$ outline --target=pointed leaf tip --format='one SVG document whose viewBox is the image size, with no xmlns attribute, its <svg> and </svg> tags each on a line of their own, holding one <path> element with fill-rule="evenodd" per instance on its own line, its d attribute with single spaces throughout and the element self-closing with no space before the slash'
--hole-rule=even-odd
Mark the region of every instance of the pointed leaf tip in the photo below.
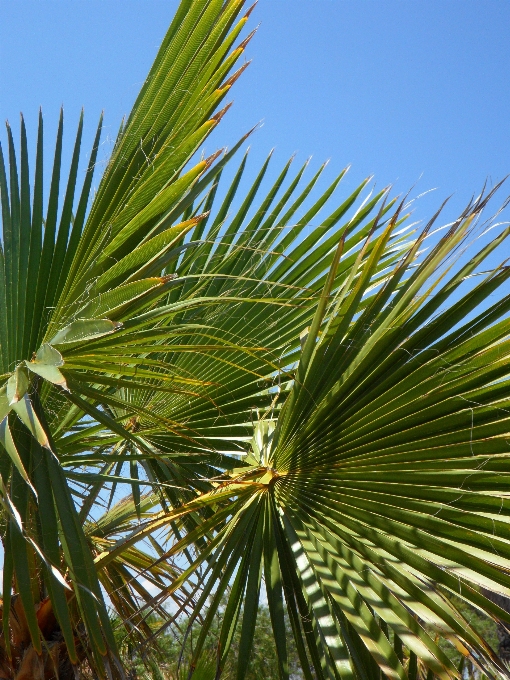
<svg viewBox="0 0 510 680">
<path fill-rule="evenodd" d="M 210 119 L 216 123 L 219 123 L 224 116 L 226 114 L 233 104 L 233 102 L 229 102 L 226 106 L 214 115 Z"/>
<path fill-rule="evenodd" d="M 246 12 L 245 14 L 245 18 L 249 18 L 251 14 L 254 10 L 258 3 L 258 0 L 256 0 L 249 8 Z"/>
</svg>

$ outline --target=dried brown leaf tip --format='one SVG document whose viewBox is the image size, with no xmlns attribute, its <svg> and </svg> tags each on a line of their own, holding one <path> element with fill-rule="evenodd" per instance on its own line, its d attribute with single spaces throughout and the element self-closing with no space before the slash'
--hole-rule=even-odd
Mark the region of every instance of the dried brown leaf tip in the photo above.
<svg viewBox="0 0 510 680">
<path fill-rule="evenodd" d="M 194 224 L 195 225 L 205 219 L 210 215 L 210 211 L 207 211 L 190 219 L 190 223 Z M 223 151 L 222 149 L 219 153 L 220 153 L 224 152 Z"/>
<path fill-rule="evenodd" d="M 242 41 L 236 49 L 239 50 L 244 50 L 258 30 L 258 26 L 256 28 L 252 30 L 248 36 Z"/>
<path fill-rule="evenodd" d="M 227 88 L 232 86 L 246 69 L 251 63 L 251 60 L 242 65 L 221 87 L 221 89 Z"/>
<path fill-rule="evenodd" d="M 222 109 L 213 116 L 212 115 L 211 120 L 217 123 L 219 123 L 228 110 L 230 109 L 233 103 L 234 102 L 230 102 Z"/>
<path fill-rule="evenodd" d="M 258 4 L 258 0 L 256 0 L 249 8 L 244 16 L 245 19 L 249 18 L 251 14 L 257 5 Z"/>
<path fill-rule="evenodd" d="M 217 151 L 213 154 L 204 160 L 205 164 L 206 164 L 204 170 L 205 171 L 215 162 L 217 158 L 223 154 L 224 150 L 223 148 Z"/>
</svg>

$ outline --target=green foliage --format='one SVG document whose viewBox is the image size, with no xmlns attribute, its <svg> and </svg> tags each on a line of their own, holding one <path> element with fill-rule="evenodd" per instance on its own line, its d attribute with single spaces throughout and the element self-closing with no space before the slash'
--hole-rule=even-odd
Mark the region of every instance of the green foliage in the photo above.
<svg viewBox="0 0 510 680">
<path fill-rule="evenodd" d="M 158 671 L 167 680 L 179 680 L 186 677 L 185 669 L 193 655 L 194 642 L 199 638 L 201 624 L 195 620 L 188 628 L 188 621 L 183 617 L 172 632 L 164 632 L 157 636 L 155 642 L 158 647 Z M 246 674 L 246 680 L 279 680 L 278 663 L 271 628 L 270 612 L 267 606 L 262 604 L 259 609 L 253 639 L 253 645 Z M 224 607 L 216 613 L 209 631 L 200 663 L 204 669 L 209 668 L 213 678 L 216 672 L 216 660 Z M 234 636 L 226 665 L 221 677 L 226 680 L 234 680 L 239 650 L 240 634 L 239 630 Z M 126 651 L 121 649 L 127 656 L 126 665 L 139 676 L 159 677 L 153 668 L 144 666 L 143 660 L 139 655 L 129 656 Z M 287 620 L 286 629 L 290 644 L 289 649 L 289 665 L 292 676 L 295 680 L 302 678 L 298 655 L 295 647 L 292 643 L 292 631 Z M 152 620 L 151 625 L 156 629 L 162 621 Z"/>
<path fill-rule="evenodd" d="M 182 0 L 132 111 L 123 124 L 95 195 L 90 194 L 101 130 L 100 121 L 82 188 L 76 186 L 84 121 L 80 118 L 68 179 L 61 178 L 63 115 L 59 123 L 47 207 L 43 200 L 43 119 L 40 115 L 33 188 L 24 122 L 18 152 L 8 126 L 6 158 L 0 153 L 1 246 L 0 251 L 0 526 L 4 549 L 1 672 L 8 678 L 58 673 L 59 678 L 125 676 L 109 609 L 129 653 L 144 648 L 147 667 L 159 678 L 154 635 L 173 657 L 176 621 L 189 627 L 180 672 L 188 679 L 269 677 L 289 680 L 299 666 L 305 680 L 406 680 L 459 678 L 458 658 L 445 650 L 444 639 L 493 680 L 509 676 L 473 610 L 510 625 L 510 615 L 483 593 L 510 595 L 508 527 L 510 456 L 508 440 L 510 295 L 504 293 L 510 272 L 505 263 L 487 272 L 487 259 L 502 248 L 510 228 L 485 216 L 496 189 L 476 197 L 447 229 L 433 232 L 439 213 L 418 233 L 407 223 L 408 206 L 368 187 L 368 179 L 339 199 L 346 170 L 319 191 L 322 169 L 305 182 L 306 164 L 295 172 L 291 159 L 267 187 L 268 158 L 246 191 L 243 185 L 248 156 L 235 160 L 249 133 L 229 150 L 202 157 L 199 150 L 229 108 L 218 109 L 247 64 L 232 73 L 251 36 L 235 46 L 252 10 L 243 11 L 243 0 Z M 233 180 L 225 187 L 224 167 L 235 163 Z M 267 592 L 267 607 L 260 605 L 262 580 Z"/>
<path fill-rule="evenodd" d="M 497 625 L 493 620 L 457 597 L 453 596 L 452 600 L 458 610 L 480 635 L 493 649 L 497 650 L 499 643 L 497 633 Z M 444 640 L 439 640 L 439 645 L 452 660 L 457 668 L 461 663 L 462 657 L 460 653 Z M 470 671 L 470 675 L 474 677 L 475 668 L 471 667 Z M 471 680 L 470 676 L 465 680 Z"/>
<path fill-rule="evenodd" d="M 190 625 L 185 618 L 180 618 L 172 632 L 162 632 L 155 640 L 158 650 L 158 661 L 155 665 L 151 656 L 148 669 L 140 655 L 129 656 L 128 651 L 122 648 L 122 640 L 120 636 L 121 652 L 126 654 L 126 667 L 130 669 L 133 677 L 170 680 L 180 680 L 188 675 L 183 671 L 193 656 L 194 641 L 199 637 L 201 625 L 197 620 Z M 279 680 L 278 662 L 271 627 L 271 619 L 269 609 L 266 604 L 261 604 L 258 611 L 250 658 L 245 676 L 246 680 Z M 208 632 L 198 670 L 193 677 L 201 670 L 205 678 L 215 678 L 217 650 L 225 607 L 223 603 L 216 613 Z M 496 650 L 498 645 L 497 631 L 495 622 L 453 595 L 452 600 L 458 610 L 482 637 Z M 296 647 L 293 643 L 292 629 L 287 618 L 285 624 L 288 646 L 288 658 L 290 677 L 294 680 L 300 680 L 303 676 Z M 235 680 L 239 652 L 240 634 L 239 629 L 234 635 L 225 667 L 221 677 L 225 680 Z M 462 655 L 449 643 L 443 639 L 439 639 L 438 644 L 457 668 L 461 665 Z M 483 680 L 483 676 L 471 665 L 466 665 L 463 675 L 463 680 Z M 156 630 L 164 622 L 153 619 L 150 626 Z"/>
<path fill-rule="evenodd" d="M 336 279 L 345 257 L 346 234 L 340 241 L 299 356 L 294 380 L 278 417 L 257 422 L 250 468 L 234 471 L 219 493 L 203 497 L 216 511 L 202 533 L 215 528 L 214 550 L 204 550 L 176 583 L 182 585 L 200 568 L 204 584 L 198 610 L 214 589 L 213 612 L 229 582 L 233 582 L 221 634 L 222 666 L 238 619 L 241 633 L 237 678 L 244 677 L 261 579 L 264 573 L 282 677 L 288 677 L 282 612 L 285 605 L 304 669 L 312 664 L 319 677 L 369 677 L 381 671 L 388 678 L 415 677 L 416 657 L 439 678 L 456 677 L 456 668 L 434 640 L 446 637 L 460 650 L 473 650 L 486 674 L 506 673 L 501 661 L 448 597 L 456 593 L 488 614 L 509 623 L 508 614 L 482 595 L 481 588 L 508 593 L 507 573 L 497 567 L 506 565 L 506 496 L 501 494 L 507 474 L 508 444 L 498 434 L 508 391 L 506 351 L 510 297 L 492 303 L 488 296 L 508 279 L 509 269 L 495 270 L 474 286 L 470 275 L 509 233 L 508 228 L 458 268 L 453 267 L 454 255 L 470 236 L 490 196 L 477 198 L 423 258 L 416 257 L 427 236 L 427 229 L 374 289 L 373 279 L 398 220 L 398 212 L 377 238 L 369 235 L 342 283 Z M 401 640 L 410 660 L 407 666 L 392 647 L 390 631 Z M 197 643 L 192 666 L 205 643 L 209 618 Z M 194 532 L 177 544 L 180 549 L 196 541 L 202 532 Z M 481 306 L 473 322 L 464 319 Z M 455 291 L 453 307 L 447 303 Z"/>
</svg>

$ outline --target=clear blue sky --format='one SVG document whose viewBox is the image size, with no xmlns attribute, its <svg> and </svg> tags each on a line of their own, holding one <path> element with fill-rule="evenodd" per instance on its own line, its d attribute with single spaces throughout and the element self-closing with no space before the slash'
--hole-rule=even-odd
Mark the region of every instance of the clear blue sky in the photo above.
<svg viewBox="0 0 510 680">
<path fill-rule="evenodd" d="M 273 145 L 280 163 L 296 150 L 303 159 L 312 153 L 316 162 L 331 158 L 330 176 L 350 162 L 353 167 L 350 183 L 374 172 L 379 186 L 392 182 L 402 192 L 419 180 L 418 190 L 440 187 L 433 199 L 427 197 L 417 212 L 422 217 L 444 196 L 455 193 L 454 205 L 458 207 L 490 177 L 495 181 L 510 172 L 510 3 L 506 0 L 261 0 L 252 17 L 251 25 L 262 24 L 247 53 L 254 61 L 234 90 L 235 105 L 212 141 L 231 145 L 242 132 L 262 118 L 265 124 L 252 142 L 254 158 L 261 159 Z M 176 0 L 0 0 L 0 119 L 8 118 L 17 129 L 18 111 L 23 110 L 32 135 L 39 105 L 43 107 L 46 130 L 54 137 L 60 103 L 64 105 L 68 131 L 75 126 L 81 105 L 85 106 L 88 136 L 104 107 L 109 134 L 114 136 L 123 113 L 127 113 L 176 7 Z"/>
</svg>

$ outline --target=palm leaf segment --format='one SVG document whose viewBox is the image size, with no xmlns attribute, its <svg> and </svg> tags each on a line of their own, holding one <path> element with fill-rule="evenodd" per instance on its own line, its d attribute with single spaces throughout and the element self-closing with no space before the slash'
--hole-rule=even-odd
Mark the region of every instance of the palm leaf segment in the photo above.
<svg viewBox="0 0 510 680">
<path fill-rule="evenodd" d="M 214 488 L 226 469 L 246 464 L 238 460 L 248 452 L 257 413 L 278 413 L 294 373 L 291 366 L 300 349 L 299 330 L 311 322 L 316 301 L 326 278 L 339 234 L 349 230 L 346 248 L 351 251 L 335 274 L 334 288 L 347 284 L 352 261 L 365 259 L 380 240 L 393 202 L 383 205 L 384 190 L 354 208 L 365 181 L 323 221 L 323 226 L 303 241 L 302 232 L 335 190 L 344 172 L 297 221 L 288 240 L 288 223 L 317 182 L 319 172 L 288 205 L 305 168 L 301 168 L 285 190 L 281 187 L 290 169 L 288 163 L 252 218 L 246 217 L 247 201 L 224 222 L 224 217 L 245 166 L 245 158 L 217 211 L 210 203 L 211 215 L 198 241 L 189 240 L 194 253 L 179 260 L 173 304 L 179 309 L 182 299 L 211 299 L 211 303 L 176 317 L 172 326 L 161 329 L 165 336 L 160 347 L 165 361 L 186 375 L 200 376 L 204 383 L 193 386 L 193 392 L 180 389 L 162 390 L 149 383 L 142 388 L 138 381 L 125 393 L 130 402 L 121 411 L 114 402 L 111 410 L 125 420 L 127 407 L 135 412 L 136 436 L 145 448 L 152 447 L 160 454 L 149 460 L 144 450 L 128 442 L 130 475 L 135 505 L 140 497 L 139 482 L 149 482 L 164 495 L 163 506 L 180 506 L 184 502 Z M 84 428 L 60 440 L 64 461 L 73 480 L 91 484 L 90 489 L 101 488 L 101 465 L 115 472 L 115 484 L 123 480 L 119 475 L 128 466 L 124 457 L 118 462 L 118 447 L 126 445 L 122 433 L 102 439 L 113 443 L 113 451 L 91 451 L 97 428 Z M 160 532 L 166 534 L 163 543 L 183 532 L 200 532 L 201 522 L 212 514 L 205 504 L 199 503 L 192 515 L 184 512 L 181 526 L 176 525 L 172 511 L 158 512 L 141 527 L 132 526 L 118 537 L 114 549 L 103 548 L 95 561 L 100 571 L 107 570 L 137 543 Z M 374 270 L 373 285 L 387 276 L 387 269 L 409 245 L 399 231 L 385 245 L 385 255 Z M 181 600 L 179 606 L 188 611 L 193 604 L 193 589 L 170 592 Z M 159 602 L 146 597 L 143 618 L 148 616 Z M 184 424 L 179 430 L 161 426 L 158 418 L 167 424 L 173 418 Z M 263 170 L 248 195 L 251 203 L 262 180 Z M 374 233 L 373 243 L 361 251 L 367 233 Z M 200 535 L 190 551 L 205 548 Z M 254 228 L 254 220 L 265 219 L 259 234 Z M 235 243 L 227 243 L 233 224 L 236 230 Z M 174 335 L 186 336 L 185 344 L 174 343 Z M 126 577 L 125 588 L 135 587 L 134 581 Z M 263 247 L 255 247 L 255 239 L 266 240 Z M 86 470 L 69 469 L 87 463 Z M 220 223 L 226 234 L 218 238 Z"/>
<path fill-rule="evenodd" d="M 199 661 L 211 622 L 226 590 L 229 594 L 218 646 L 218 674 L 224 665 L 235 626 L 242 626 L 237 678 L 246 676 L 262 581 L 265 585 L 282 679 L 288 676 L 284 611 L 292 626 L 305 678 L 446 678 L 461 677 L 437 641 L 447 639 L 464 656 L 470 656 L 489 678 L 509 677 L 503 664 L 452 603 L 451 594 L 509 626 L 509 615 L 485 596 L 488 590 L 509 597 L 508 556 L 508 344 L 510 296 L 498 292 L 510 276 L 506 265 L 473 278 L 481 264 L 510 233 L 508 227 L 469 259 L 464 256 L 466 243 L 475 234 L 490 195 L 474 201 L 436 243 L 419 257 L 432 223 L 375 290 L 370 285 L 387 242 L 395 229 L 395 219 L 389 221 L 368 258 L 362 258 L 373 238 L 369 236 L 344 282 L 334 285 L 346 254 L 347 229 L 343 235 L 303 344 L 294 380 L 279 416 L 269 411 L 256 424 L 249 468 L 237 469 L 211 493 L 174 512 L 174 520 L 197 509 L 199 503 L 216 510 L 204 525 L 177 542 L 167 554 L 169 558 L 207 534 L 208 546 L 172 586 L 196 584 L 200 594 L 196 610 L 209 606 L 192 665 Z"/>
<path fill-rule="evenodd" d="M 213 211 L 222 169 L 244 141 L 225 154 L 195 161 L 194 154 L 220 120 L 225 110 L 214 113 L 245 66 L 230 75 L 251 36 L 232 49 L 249 16 L 241 17 L 243 2 L 194 0 L 182 2 L 130 116 L 122 127 L 90 210 L 88 206 L 101 132 L 100 121 L 81 193 L 77 187 L 83 120 L 79 124 L 70 169 L 61 204 L 62 115 L 59 124 L 46 214 L 43 207 L 43 122 L 40 116 L 33 191 L 30 186 L 26 130 L 22 119 L 19 161 L 9 126 L 7 164 L 0 157 L 0 184 L 3 236 L 0 258 L 0 353 L 4 383 L 0 389 L 1 495 L 4 518 L 3 630 L 2 662 L 15 673 L 24 651 L 16 647 L 9 629 L 13 587 L 26 619 L 27 635 L 37 656 L 44 658 L 49 649 L 36 609 L 43 600 L 58 623 L 72 665 L 85 657 L 98 674 L 118 672 L 115 642 L 97 575 L 121 617 L 133 617 L 138 599 L 149 597 L 133 584 L 133 575 L 148 571 L 155 583 L 174 574 L 151 564 L 146 554 L 128 544 L 115 552 L 99 526 L 82 524 L 97 505 L 107 482 L 131 484 L 136 517 L 141 518 L 149 506 L 140 493 L 141 482 L 152 484 L 163 507 L 175 507 L 214 487 L 209 480 L 233 465 L 223 454 L 245 452 L 254 408 L 276 407 L 273 383 L 284 394 L 287 377 L 279 360 L 283 353 L 287 364 L 299 347 L 299 330 L 309 323 L 344 220 L 350 225 L 352 258 L 375 223 L 374 210 L 379 209 L 378 227 L 387 222 L 392 203 L 379 207 L 385 192 L 367 198 L 354 214 L 346 216 L 367 183 L 357 188 L 323 223 L 322 229 L 302 240 L 302 232 L 334 192 L 344 173 L 288 228 L 319 177 L 300 188 L 304 167 L 281 192 L 291 164 L 287 165 L 253 217 L 249 213 L 267 168 L 266 163 L 243 203 L 230 217 L 246 158 L 217 211 Z M 384 270 L 407 245 L 396 235 L 374 275 L 384 279 Z M 189 532 L 210 512 L 206 508 L 185 520 Z M 348 278 L 348 260 L 335 279 L 336 288 Z M 117 537 L 132 527 L 120 521 Z M 138 618 L 134 630 L 144 629 Z"/>
<path fill-rule="evenodd" d="M 48 592 L 73 663 L 82 652 L 68 595 L 71 586 L 90 644 L 92 665 L 102 672 L 114 644 L 96 573 L 120 614 L 143 629 L 143 619 L 133 618 L 137 597 L 148 598 L 129 575 L 146 572 L 155 584 L 176 576 L 133 546 L 158 525 L 189 532 L 159 562 L 188 547 L 200 550 L 198 559 L 165 590 L 177 593 L 200 565 L 206 563 L 205 586 L 199 586 L 198 609 L 214 593 L 207 617 L 211 617 L 228 585 L 230 592 L 217 662 L 221 671 L 235 624 L 243 616 L 238 677 L 246 672 L 262 574 L 265 580 L 282 677 L 287 677 L 284 602 L 307 676 L 312 665 L 318 677 L 416 677 L 417 658 L 439 678 L 457 674 L 435 642 L 436 632 L 474 656 L 487 673 L 501 668 L 493 654 L 444 595 L 453 592 L 503 621 L 509 617 L 482 595 L 481 587 L 508 594 L 505 545 L 505 350 L 507 297 L 466 326 L 457 325 L 507 279 L 507 269 L 497 270 L 445 312 L 442 307 L 506 232 L 445 283 L 426 286 L 434 272 L 458 246 L 486 201 L 475 202 L 415 271 L 411 269 L 420 244 L 403 243 L 399 220 L 376 194 L 347 218 L 364 184 L 304 239 L 303 231 L 334 191 L 341 177 L 288 229 L 317 179 L 297 191 L 301 170 L 279 197 L 290 163 L 252 216 L 248 215 L 265 172 L 266 164 L 240 208 L 227 221 L 244 167 L 244 160 L 218 211 L 212 215 L 221 169 L 233 154 L 189 163 L 194 153 L 222 117 L 213 113 L 237 76 L 225 80 L 245 47 L 229 52 L 246 19 L 235 24 L 242 2 L 183 2 L 127 123 L 123 126 L 87 219 L 87 206 L 99 139 L 98 132 L 84 186 L 74 211 L 81 122 L 62 209 L 58 211 L 62 121 L 59 128 L 48 208 L 43 229 L 42 126 L 40 122 L 33 202 L 30 198 L 26 137 L 22 123 L 20 172 L 9 130 L 9 184 L 2 160 L 0 182 L 4 236 L 0 277 L 2 363 L 6 383 L 1 395 L 2 497 L 5 510 L 4 631 L 8 642 L 11 580 L 20 594 L 33 647 L 42 652 L 41 631 L 33 604 Z M 120 481 L 126 464 L 134 491 L 130 509 L 115 509 L 116 521 L 80 526 L 112 472 Z M 133 534 L 127 517 L 142 517 L 155 503 L 139 496 L 138 471 L 161 492 L 157 502 L 173 507 Z M 222 453 L 243 453 L 258 411 L 253 451 L 243 468 L 217 483 L 209 479 L 232 465 Z M 43 568 L 43 592 L 33 579 L 34 569 Z M 130 535 L 112 546 L 108 533 Z M 207 631 L 207 621 L 195 655 L 198 659 Z M 80 517 L 74 502 L 85 495 Z M 93 565 L 89 545 L 98 554 Z"/>
<path fill-rule="evenodd" d="M 231 50 L 248 17 L 240 17 L 243 1 L 199 1 L 182 3 L 164 40 L 152 70 L 119 137 L 87 218 L 87 210 L 100 137 L 100 122 L 81 193 L 76 191 L 83 121 L 79 124 L 67 185 L 61 193 L 62 115 L 59 124 L 47 211 L 43 211 L 43 122 L 40 116 L 33 193 L 30 186 L 26 132 L 22 119 L 19 164 L 12 135 L 8 126 L 8 168 L 0 157 L 0 184 L 3 236 L 0 264 L 1 364 L 5 383 L 0 392 L 2 504 L 6 514 L 4 582 L 4 656 L 15 664 L 17 651 L 9 645 L 9 614 L 12 582 L 21 598 L 33 647 L 39 655 L 44 651 L 34 606 L 48 593 L 72 662 L 77 664 L 84 647 L 77 642 L 72 611 L 76 603 L 90 643 L 92 665 L 102 674 L 115 644 L 92 558 L 59 457 L 58 439 L 83 418 L 84 413 L 137 440 L 107 413 L 108 398 L 99 409 L 96 404 L 111 391 L 100 383 L 86 392 L 87 370 L 101 365 L 94 356 L 93 341 L 110 335 L 122 325 L 114 316 L 130 317 L 132 328 L 142 332 L 155 324 L 142 314 L 168 292 L 169 277 L 161 276 L 169 252 L 197 220 L 178 222 L 192 191 L 200 191 L 211 181 L 207 174 L 213 158 L 187 165 L 198 147 L 217 125 L 223 113 L 213 115 L 242 69 L 228 77 L 244 50 L 246 42 Z M 119 379 L 130 380 L 141 361 L 128 357 L 138 354 L 119 342 L 126 361 L 114 371 Z M 75 371 L 66 370 L 67 350 L 85 346 Z M 140 371 L 141 380 L 162 380 L 162 370 L 150 367 Z M 108 280 L 114 263 L 122 262 L 131 254 L 128 266 Z M 152 274 L 148 252 L 159 256 Z M 43 583 L 33 577 L 42 568 Z"/>
</svg>

